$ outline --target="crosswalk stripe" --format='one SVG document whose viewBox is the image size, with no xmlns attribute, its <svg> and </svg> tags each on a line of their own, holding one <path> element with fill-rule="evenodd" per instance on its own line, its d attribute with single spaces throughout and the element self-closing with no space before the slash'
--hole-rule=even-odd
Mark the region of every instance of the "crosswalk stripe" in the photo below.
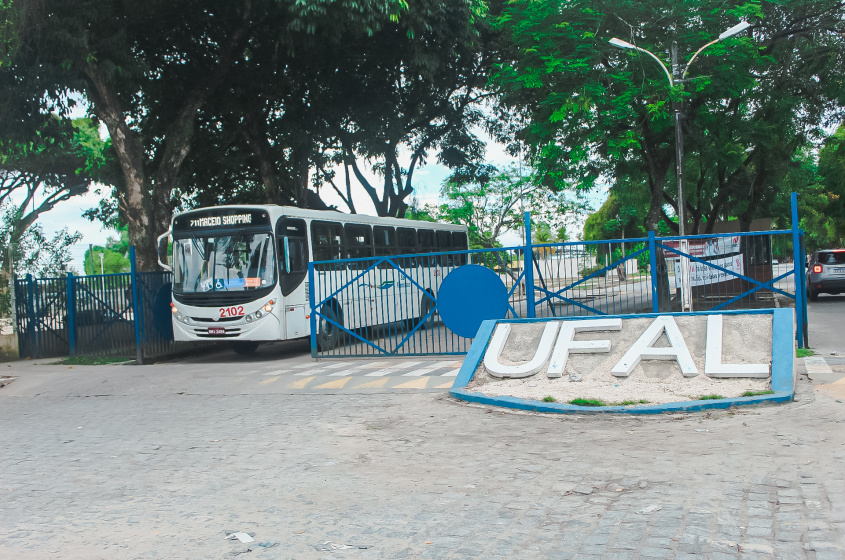
<svg viewBox="0 0 845 560">
<path fill-rule="evenodd" d="M 347 376 L 347 377 L 340 378 L 330 382 L 315 387 L 313 388 L 320 389 L 339 389 L 344 387 L 352 378 Z"/>
<path fill-rule="evenodd" d="M 341 363 L 335 363 L 329 364 L 322 366 L 322 369 L 334 369 L 347 366 L 347 364 L 343 362 L 339 362 Z"/>
<path fill-rule="evenodd" d="M 263 374 L 263 376 L 274 376 L 283 374 L 286 371 L 282 370 L 275 370 Z"/>
<path fill-rule="evenodd" d="M 435 370 L 439 368 L 439 366 L 423 368 L 406 373 L 403 374 L 403 376 L 410 377 L 418 377 Z"/>
<path fill-rule="evenodd" d="M 442 374 L 441 377 L 456 377 L 460 371 L 460 367 L 451 371 Z"/>
<path fill-rule="evenodd" d="M 804 361 L 808 374 L 828 374 L 832 373 L 832 370 L 823 357 L 804 357 Z"/>
<path fill-rule="evenodd" d="M 355 367 L 355 369 L 371 369 L 376 367 L 380 367 L 386 364 L 391 363 L 389 362 L 382 361 L 380 362 L 371 362 Z"/>
<path fill-rule="evenodd" d="M 377 388 L 382 387 L 388 382 L 390 378 L 386 377 L 381 378 L 377 379 L 355 386 L 354 388 Z"/>
<path fill-rule="evenodd" d="M 332 377 L 347 376 L 352 374 L 352 371 L 348 370 L 342 370 L 328 375 Z"/>
<path fill-rule="evenodd" d="M 403 369 L 409 367 L 418 365 L 424 362 L 416 361 L 402 361 L 404 362 L 399 362 L 395 364 L 395 367 L 399 369 Z"/>
<path fill-rule="evenodd" d="M 305 372 L 300 372 L 293 375 L 297 376 L 308 376 L 313 374 L 313 371 L 303 371 Z"/>
<path fill-rule="evenodd" d="M 387 375 L 398 370 L 395 366 L 394 367 L 390 367 L 379 370 L 369 373 L 365 374 L 365 376 L 370 377 L 378 377 Z"/>
<path fill-rule="evenodd" d="M 309 382 L 313 380 L 317 376 L 313 376 L 298 380 L 288 385 L 287 388 L 296 389 L 302 389 L 306 387 Z"/>
<path fill-rule="evenodd" d="M 443 389 L 450 388 L 453 386 L 453 382 L 449 382 L 444 384 L 438 385 L 434 388 Z"/>
<path fill-rule="evenodd" d="M 259 382 L 260 385 L 265 385 L 278 381 L 280 378 L 280 376 L 270 378 L 266 379 Z"/>
<path fill-rule="evenodd" d="M 426 388 L 429 378 L 430 377 L 419 377 L 419 378 L 397 385 L 393 387 L 394 389 L 401 388 L 420 388 L 418 389 Z"/>
<path fill-rule="evenodd" d="M 292 369 L 301 369 L 314 367 L 315 363 L 309 363 L 307 364 L 300 364 L 291 366 Z"/>
</svg>

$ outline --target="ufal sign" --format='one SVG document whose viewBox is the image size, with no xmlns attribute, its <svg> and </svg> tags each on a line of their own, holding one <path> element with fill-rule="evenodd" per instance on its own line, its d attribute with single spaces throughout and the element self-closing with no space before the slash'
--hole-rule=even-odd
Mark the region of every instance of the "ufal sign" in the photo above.
<svg viewBox="0 0 845 560">
<path fill-rule="evenodd" d="M 500 323 L 496 328 L 484 356 L 484 367 L 491 376 L 502 378 L 522 378 L 537 374 L 547 362 L 546 375 L 551 378 L 562 376 L 570 354 L 594 354 L 611 352 L 612 338 L 597 340 L 577 340 L 577 333 L 594 332 L 619 333 L 622 329 L 622 319 L 617 318 L 564 321 L 549 321 L 546 325 L 533 357 L 526 362 L 514 366 L 500 363 L 501 355 L 511 331 L 511 323 Z M 619 361 L 612 367 L 611 373 L 618 377 L 627 377 L 642 360 L 655 360 L 676 361 L 685 377 L 694 377 L 699 373 L 682 334 L 672 316 L 658 316 L 626 351 Z M 741 377 L 764 378 L 770 376 L 770 365 L 761 363 L 749 364 L 722 363 L 723 315 L 709 315 L 707 319 L 704 374 L 710 377 Z M 663 347 L 653 346 L 664 333 L 670 345 Z"/>
</svg>

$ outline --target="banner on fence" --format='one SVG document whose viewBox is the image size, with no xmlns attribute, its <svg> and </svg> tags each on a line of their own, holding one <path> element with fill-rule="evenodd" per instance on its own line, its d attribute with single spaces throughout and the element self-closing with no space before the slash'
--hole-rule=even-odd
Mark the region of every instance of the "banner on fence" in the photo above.
<svg viewBox="0 0 845 560">
<path fill-rule="evenodd" d="M 743 255 L 740 254 L 727 257 L 712 259 L 705 263 L 690 261 L 690 285 L 694 287 L 721 283 L 734 280 L 738 277 L 733 274 L 729 274 L 727 271 L 742 275 L 744 274 L 744 264 Z M 675 278 L 676 288 L 680 288 L 681 284 L 681 266 L 680 259 L 676 259 L 674 264 L 675 266 Z M 713 265 L 717 266 L 727 270 L 721 270 L 713 267 Z"/>
</svg>

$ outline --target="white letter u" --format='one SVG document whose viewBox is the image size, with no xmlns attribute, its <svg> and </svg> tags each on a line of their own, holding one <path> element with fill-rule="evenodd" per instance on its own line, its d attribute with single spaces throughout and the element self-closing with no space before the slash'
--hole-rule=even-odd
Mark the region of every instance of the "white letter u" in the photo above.
<svg viewBox="0 0 845 560">
<path fill-rule="evenodd" d="M 528 377 L 538 372 L 546 362 L 552 349 L 557 333 L 559 321 L 551 321 L 545 327 L 536 351 L 533 357 L 530 361 L 517 365 L 502 365 L 499 360 L 511 329 L 510 323 L 502 323 L 497 326 L 484 357 L 484 367 L 491 376 L 503 378 L 519 378 Z"/>
</svg>

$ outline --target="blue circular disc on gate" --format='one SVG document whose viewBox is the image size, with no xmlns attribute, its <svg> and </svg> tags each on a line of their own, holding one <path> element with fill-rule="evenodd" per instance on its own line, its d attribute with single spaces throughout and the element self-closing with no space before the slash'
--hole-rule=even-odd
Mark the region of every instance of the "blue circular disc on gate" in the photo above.
<svg viewBox="0 0 845 560">
<path fill-rule="evenodd" d="M 503 319 L 507 313 L 508 296 L 507 289 L 498 275 L 488 268 L 477 265 L 464 265 L 454 270 L 444 278 L 437 294 L 437 307 L 441 320 L 452 331 L 462 337 L 474 338 L 483 320 Z"/>
</svg>

